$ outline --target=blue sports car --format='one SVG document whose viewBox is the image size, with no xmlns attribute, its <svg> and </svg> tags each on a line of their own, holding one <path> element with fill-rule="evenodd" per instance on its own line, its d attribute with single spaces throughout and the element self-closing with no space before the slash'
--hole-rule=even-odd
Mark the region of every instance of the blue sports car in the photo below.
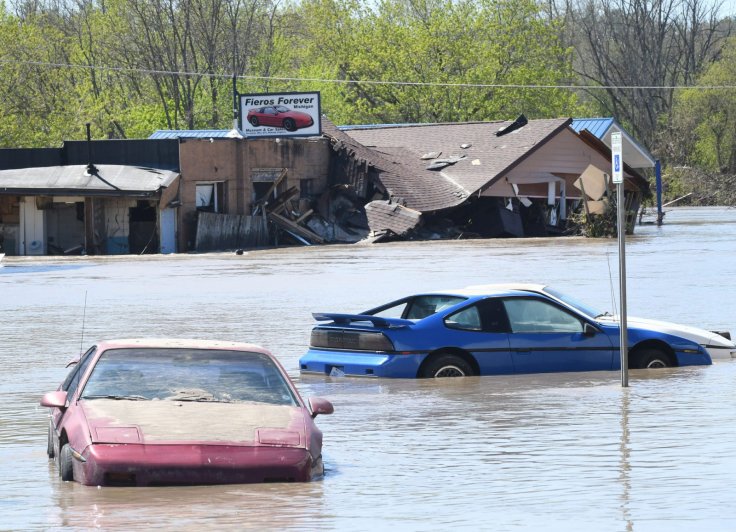
<svg viewBox="0 0 736 532">
<path fill-rule="evenodd" d="M 411 378 L 450 377 L 544 372 L 610 370 L 620 369 L 618 317 L 594 310 L 544 285 L 521 284 L 479 286 L 443 292 L 413 295 L 358 314 L 315 313 L 315 320 L 328 322 L 312 329 L 309 351 L 300 359 L 300 371 L 325 375 Z M 736 359 L 736 348 L 728 333 L 717 333 L 691 327 L 628 317 L 629 364 L 630 368 L 657 368 L 694 365 L 710 365 L 713 358 Z"/>
</svg>

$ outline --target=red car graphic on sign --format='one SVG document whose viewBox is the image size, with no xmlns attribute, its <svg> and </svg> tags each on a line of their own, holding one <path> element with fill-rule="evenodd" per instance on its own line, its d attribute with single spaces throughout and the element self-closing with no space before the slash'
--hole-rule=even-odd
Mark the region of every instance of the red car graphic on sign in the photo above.
<svg viewBox="0 0 736 532">
<path fill-rule="evenodd" d="M 309 127 L 314 124 L 313 118 L 307 113 L 296 111 L 282 105 L 274 105 L 255 108 L 251 108 L 248 112 L 247 117 L 247 121 L 254 127 L 267 126 L 283 128 L 291 132 L 295 131 L 299 129 Z"/>
</svg>

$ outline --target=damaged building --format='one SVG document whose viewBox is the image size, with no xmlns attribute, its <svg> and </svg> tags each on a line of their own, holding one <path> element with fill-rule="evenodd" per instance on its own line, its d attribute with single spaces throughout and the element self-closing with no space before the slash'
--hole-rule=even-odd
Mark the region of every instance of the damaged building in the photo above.
<svg viewBox="0 0 736 532">
<path fill-rule="evenodd" d="M 523 116 L 514 121 L 462 123 L 337 127 L 323 116 L 320 135 L 297 137 L 243 138 L 239 130 L 157 131 L 147 140 L 67 142 L 60 149 L 0 150 L 0 244 L 8 255 L 156 253 L 229 250 L 278 245 L 369 242 L 404 239 L 519 237 L 565 234 L 570 213 L 576 210 L 592 215 L 605 211 L 613 189 L 609 178 L 611 154 L 606 138 L 618 125 L 611 118 L 576 121 L 565 119 L 526 120 Z M 654 165 L 650 156 L 626 135 L 624 150 L 624 168 L 626 207 L 630 230 L 648 185 L 640 170 Z"/>
<path fill-rule="evenodd" d="M 138 140 L 110 141 L 67 141 L 61 148 L 0 150 L 0 252 L 10 255 L 42 255 L 155 253 L 175 251 L 175 210 L 161 203 L 165 190 L 177 181 L 178 175 L 178 146 L 176 142 Z"/>
<path fill-rule="evenodd" d="M 603 140 L 583 127 L 578 133 L 571 127 L 573 119 L 526 120 L 523 116 L 515 121 L 409 125 L 336 127 L 327 121 L 323 123 L 324 134 L 331 138 L 339 162 L 332 178 L 346 180 L 367 202 L 366 209 L 373 238 L 432 238 L 545 236 L 566 233 L 569 212 L 581 208 L 591 214 L 603 212 L 613 188 L 607 175 L 610 171 L 610 150 Z M 648 182 L 641 173 L 627 164 L 624 169 L 627 220 L 631 231 L 643 196 L 649 192 Z"/>
</svg>

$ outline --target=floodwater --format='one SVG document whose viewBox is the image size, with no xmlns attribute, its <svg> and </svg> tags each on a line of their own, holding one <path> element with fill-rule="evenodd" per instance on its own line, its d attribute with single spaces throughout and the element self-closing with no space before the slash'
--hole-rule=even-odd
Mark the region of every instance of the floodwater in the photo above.
<svg viewBox="0 0 736 532">
<path fill-rule="evenodd" d="M 0 270 L 0 367 L 0 530 L 72 529 L 433 530 L 736 530 L 736 360 L 706 367 L 630 372 L 630 388 L 621 389 L 619 372 L 490 377 L 430 381 L 300 377 L 297 362 L 308 340 L 313 311 L 356 312 L 416 291 L 494 282 L 533 281 L 546 283 L 600 308 L 613 309 L 612 295 L 618 300 L 618 260 L 616 240 L 555 239 L 487 240 L 282 249 L 233 254 L 127 257 L 32 258 L 6 257 Z M 61 482 L 45 453 L 47 418 L 38 401 L 43 392 L 54 390 L 66 374 L 65 363 L 97 339 L 135 336 L 167 336 L 252 341 L 272 349 L 295 379 L 303 396 L 324 396 L 335 404 L 335 414 L 316 419 L 325 434 L 325 478 L 314 483 L 155 488 L 96 488 Z M 641 226 L 627 239 L 628 313 L 736 332 L 736 210 L 720 208 L 671 209 L 662 227 Z"/>
</svg>

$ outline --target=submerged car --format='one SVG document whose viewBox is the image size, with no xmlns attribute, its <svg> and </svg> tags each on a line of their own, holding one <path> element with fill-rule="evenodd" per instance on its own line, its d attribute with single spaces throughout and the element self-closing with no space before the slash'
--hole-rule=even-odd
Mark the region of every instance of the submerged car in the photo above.
<svg viewBox="0 0 736 532">
<path fill-rule="evenodd" d="M 309 351 L 300 359 L 300 371 L 325 375 L 411 378 L 446 377 L 570 371 L 614 370 L 620 368 L 619 326 L 617 317 L 592 309 L 544 285 L 521 284 L 517 285 L 489 285 L 410 296 L 358 314 L 314 313 L 315 320 L 328 322 L 312 329 Z M 724 335 L 694 328 L 656 321 L 627 318 L 629 368 L 655 368 L 711 364 L 713 358 L 736 358 L 736 345 Z"/>
<path fill-rule="evenodd" d="M 268 126 L 282 128 L 292 132 L 302 128 L 311 127 L 314 123 L 313 119 L 309 114 L 302 112 L 293 110 L 283 105 L 274 105 L 250 109 L 247 114 L 247 120 L 253 127 Z"/>
<path fill-rule="evenodd" d="M 86 485 L 113 485 L 136 486 L 243 483 L 285 481 L 308 481 L 323 475 L 322 434 L 313 421 L 315 415 L 332 413 L 333 406 L 325 399 L 313 398 L 305 403 L 276 359 L 264 348 L 250 344 L 192 340 L 133 339 L 102 342 L 92 347 L 79 358 L 58 390 L 44 395 L 40 404 L 51 409 L 47 454 L 56 460 L 60 477 L 66 481 L 75 480 Z"/>
</svg>

